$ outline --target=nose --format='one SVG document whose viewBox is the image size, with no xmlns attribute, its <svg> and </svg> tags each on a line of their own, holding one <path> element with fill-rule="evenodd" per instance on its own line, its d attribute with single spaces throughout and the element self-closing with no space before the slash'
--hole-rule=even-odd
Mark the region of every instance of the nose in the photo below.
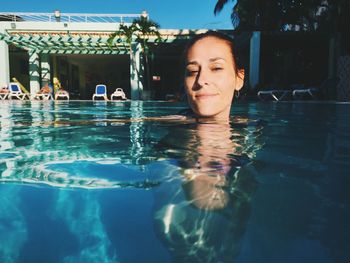
<svg viewBox="0 0 350 263">
<path fill-rule="evenodd" d="M 198 88 L 202 88 L 204 86 L 209 84 L 209 76 L 207 71 L 206 70 L 202 68 L 199 72 L 197 76 L 196 83 L 198 87 Z"/>
</svg>

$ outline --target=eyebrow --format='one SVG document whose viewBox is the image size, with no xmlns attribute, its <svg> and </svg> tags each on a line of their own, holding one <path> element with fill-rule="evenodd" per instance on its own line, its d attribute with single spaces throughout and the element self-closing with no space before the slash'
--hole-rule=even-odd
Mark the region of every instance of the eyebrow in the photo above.
<svg viewBox="0 0 350 263">
<path fill-rule="evenodd" d="M 215 62 L 219 60 L 227 61 L 223 58 L 221 57 L 213 57 L 215 58 L 210 58 L 209 61 L 211 62 Z M 198 65 L 200 64 L 196 61 L 190 61 L 186 63 L 186 67 L 189 65 Z"/>
<path fill-rule="evenodd" d="M 222 60 L 226 61 L 224 58 L 220 57 L 217 57 L 209 59 L 210 62 L 215 62 L 219 60 Z"/>
<path fill-rule="evenodd" d="M 199 63 L 195 61 L 191 61 L 186 63 L 186 67 L 189 65 L 199 65 Z"/>
</svg>

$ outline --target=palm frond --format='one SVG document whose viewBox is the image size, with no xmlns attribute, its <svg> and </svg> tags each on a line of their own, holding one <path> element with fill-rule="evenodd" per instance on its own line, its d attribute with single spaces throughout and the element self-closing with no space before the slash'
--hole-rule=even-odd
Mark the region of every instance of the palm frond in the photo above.
<svg viewBox="0 0 350 263">
<path fill-rule="evenodd" d="M 223 8 L 230 0 L 218 0 L 215 6 L 214 11 L 214 15 L 216 15 L 221 12 Z"/>
<path fill-rule="evenodd" d="M 117 36 L 117 32 L 115 32 L 111 34 L 110 35 L 107 41 L 108 46 L 112 46 L 113 44 L 113 42 L 116 36 Z"/>
</svg>

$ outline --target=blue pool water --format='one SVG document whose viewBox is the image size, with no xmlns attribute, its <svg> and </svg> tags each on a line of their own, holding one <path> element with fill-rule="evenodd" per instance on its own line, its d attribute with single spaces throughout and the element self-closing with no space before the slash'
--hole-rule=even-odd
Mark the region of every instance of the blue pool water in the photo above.
<svg viewBox="0 0 350 263">
<path fill-rule="evenodd" d="M 36 102 L 6 101 L 0 104 L 0 262 L 255 262 L 349 262 L 350 234 L 350 104 L 314 103 L 270 103 L 234 104 L 230 125 L 186 122 L 182 119 L 152 118 L 177 114 L 186 107 L 184 104 L 153 102 Z"/>
</svg>

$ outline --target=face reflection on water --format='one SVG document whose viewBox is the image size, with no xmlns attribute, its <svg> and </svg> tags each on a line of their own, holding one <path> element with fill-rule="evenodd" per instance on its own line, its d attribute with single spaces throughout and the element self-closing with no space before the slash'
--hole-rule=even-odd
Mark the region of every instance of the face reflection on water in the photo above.
<svg viewBox="0 0 350 263">
<path fill-rule="evenodd" d="M 180 172 L 182 179 L 177 186 L 173 187 L 175 193 L 170 202 L 157 211 L 156 218 L 160 220 L 159 229 L 166 244 L 173 253 L 176 262 L 232 262 L 239 252 L 241 239 L 249 215 L 250 197 L 254 182 L 250 172 L 241 167 L 241 162 L 239 158 L 243 150 L 239 132 L 234 130 L 229 123 L 195 123 L 173 129 L 164 139 L 165 147 L 169 149 L 180 150 L 178 156 Z"/>
<path fill-rule="evenodd" d="M 228 183 L 227 176 L 228 173 L 231 169 L 231 159 L 230 155 L 235 154 L 235 150 L 238 145 L 231 140 L 231 130 L 229 124 L 198 124 L 193 136 L 196 147 L 192 149 L 193 156 L 188 156 L 188 159 L 192 162 L 192 166 L 184 170 L 185 183 L 183 184 L 183 188 L 187 196 L 196 207 L 202 209 L 222 209 L 227 205 L 229 196 L 226 190 L 224 190 Z"/>
</svg>

